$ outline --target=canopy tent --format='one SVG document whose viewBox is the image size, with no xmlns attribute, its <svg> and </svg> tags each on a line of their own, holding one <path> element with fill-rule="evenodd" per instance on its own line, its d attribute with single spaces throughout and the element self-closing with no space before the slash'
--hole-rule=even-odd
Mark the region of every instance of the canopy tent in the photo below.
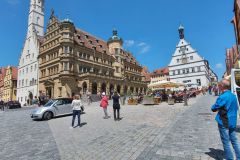
<svg viewBox="0 0 240 160">
<path fill-rule="evenodd" d="M 157 89 L 155 88 L 159 89 L 172 88 L 184 87 L 185 85 L 186 84 L 182 83 L 170 81 L 162 80 L 164 81 L 161 81 L 154 83 L 148 85 L 148 87 L 152 89 Z"/>
</svg>

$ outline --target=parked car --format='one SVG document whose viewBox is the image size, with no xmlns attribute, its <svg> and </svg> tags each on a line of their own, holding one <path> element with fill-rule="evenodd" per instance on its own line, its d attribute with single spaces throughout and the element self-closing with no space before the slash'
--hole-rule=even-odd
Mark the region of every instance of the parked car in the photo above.
<svg viewBox="0 0 240 160">
<path fill-rule="evenodd" d="M 5 104 L 5 105 L 7 109 L 12 109 L 21 108 L 21 104 L 17 101 L 10 101 Z"/>
<path fill-rule="evenodd" d="M 72 106 L 71 108 L 72 99 L 70 98 L 57 98 L 59 99 L 54 99 L 50 100 L 43 106 L 33 110 L 31 114 L 31 118 L 34 119 L 50 120 L 51 119 L 54 117 L 62 115 L 71 114 L 72 114 Z"/>
</svg>

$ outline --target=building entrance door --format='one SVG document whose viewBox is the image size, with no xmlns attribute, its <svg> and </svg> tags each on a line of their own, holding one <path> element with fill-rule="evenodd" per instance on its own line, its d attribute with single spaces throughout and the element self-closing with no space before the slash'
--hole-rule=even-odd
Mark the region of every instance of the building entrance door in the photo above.
<svg viewBox="0 0 240 160">
<path fill-rule="evenodd" d="M 49 98 L 50 100 L 52 97 L 52 88 L 51 87 L 47 87 L 46 90 L 46 94 Z"/>
</svg>

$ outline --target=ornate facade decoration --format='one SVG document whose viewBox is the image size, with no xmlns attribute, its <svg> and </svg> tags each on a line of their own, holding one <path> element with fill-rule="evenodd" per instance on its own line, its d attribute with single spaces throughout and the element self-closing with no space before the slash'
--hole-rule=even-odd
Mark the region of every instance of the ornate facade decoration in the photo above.
<svg viewBox="0 0 240 160">
<path fill-rule="evenodd" d="M 141 74 L 142 68 L 133 56 L 122 48 L 123 40 L 118 35 L 117 30 L 114 30 L 112 35 L 107 42 L 88 33 L 80 29 L 76 28 L 74 24 L 71 20 L 67 19 L 60 21 L 52 13 L 47 26 L 47 30 L 44 36 L 44 41 L 40 47 L 39 62 L 40 73 L 39 84 L 39 90 L 46 93 L 50 98 L 65 97 L 70 97 L 77 93 L 85 94 L 87 91 L 94 95 L 101 92 L 106 92 L 108 95 L 113 93 L 113 91 L 117 91 L 121 94 L 145 92 L 147 86 L 144 81 L 144 76 Z"/>
</svg>

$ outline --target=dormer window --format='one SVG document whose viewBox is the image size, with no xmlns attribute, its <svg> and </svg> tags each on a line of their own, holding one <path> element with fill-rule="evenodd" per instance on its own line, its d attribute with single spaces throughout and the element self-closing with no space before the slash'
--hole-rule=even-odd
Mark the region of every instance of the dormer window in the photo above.
<svg viewBox="0 0 240 160">
<path fill-rule="evenodd" d="M 96 39 L 96 42 L 99 43 L 99 41 L 100 40 Z"/>
<path fill-rule="evenodd" d="M 104 46 L 100 45 L 98 46 L 101 48 Z"/>
<path fill-rule="evenodd" d="M 92 44 L 92 42 L 93 41 L 89 40 L 89 43 Z"/>
<path fill-rule="evenodd" d="M 77 39 L 81 39 L 81 36 L 80 35 L 76 36 L 79 38 Z"/>
<path fill-rule="evenodd" d="M 90 37 L 88 35 L 84 35 L 86 36 L 84 37 L 88 39 Z"/>
</svg>

